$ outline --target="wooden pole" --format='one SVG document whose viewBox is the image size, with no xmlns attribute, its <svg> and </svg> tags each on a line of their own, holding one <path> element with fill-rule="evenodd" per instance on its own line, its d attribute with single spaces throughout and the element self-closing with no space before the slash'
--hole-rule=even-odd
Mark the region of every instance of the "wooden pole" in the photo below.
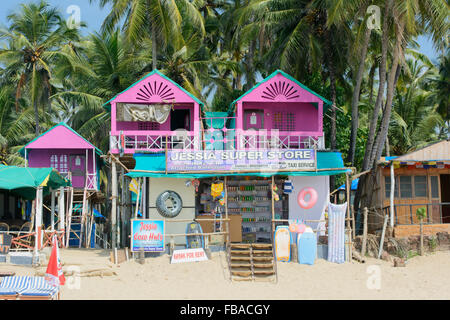
<svg viewBox="0 0 450 320">
<path fill-rule="evenodd" d="M 351 181 L 350 180 L 349 175 L 350 174 L 346 173 L 346 191 L 347 209 L 347 215 L 348 219 L 350 219 L 350 190 L 351 186 L 350 185 Z M 347 220 L 347 228 L 350 229 L 350 221 L 351 220 Z"/>
<path fill-rule="evenodd" d="M 383 249 L 384 240 L 385 234 L 386 229 L 388 220 L 388 215 L 385 215 L 384 220 L 383 226 L 382 233 L 380 241 L 380 243 L 378 255 L 378 259 L 380 259 Z"/>
<path fill-rule="evenodd" d="M 364 259 L 365 256 L 367 243 L 367 233 L 368 229 L 367 227 L 368 211 L 367 207 L 364 207 L 363 210 L 364 219 L 363 228 L 363 237 L 362 242 L 361 255 Z"/>
<path fill-rule="evenodd" d="M 55 214 L 55 191 L 51 188 L 50 187 L 51 197 L 51 231 L 53 232 L 55 228 L 55 218 L 54 220 Z"/>
<path fill-rule="evenodd" d="M 231 242 L 230 229 L 230 222 L 228 219 L 228 202 L 227 183 L 227 176 L 225 176 L 224 179 L 225 198 L 225 218 L 227 219 L 226 224 L 227 228 L 227 232 L 226 247 L 228 247 Z"/>
<path fill-rule="evenodd" d="M 272 220 L 272 230 L 271 234 L 273 235 L 273 234 L 275 230 L 275 221 L 274 223 L 275 217 L 275 207 L 274 192 L 275 180 L 274 176 L 272 176 L 271 183 L 271 202 Z"/>
<path fill-rule="evenodd" d="M 423 220 L 424 219 L 420 218 L 420 255 L 423 256 L 424 249 L 424 245 L 422 244 L 424 244 L 423 229 Z"/>
<path fill-rule="evenodd" d="M 35 228 L 36 235 L 35 248 L 35 252 L 37 255 L 37 251 L 41 249 L 42 243 L 41 231 L 42 225 L 42 220 L 43 202 L 42 204 L 43 196 L 43 189 L 42 187 L 38 187 L 36 193 L 36 207 Z"/>
<path fill-rule="evenodd" d="M 111 217 L 111 221 L 112 243 L 112 249 L 115 249 L 117 246 L 117 229 L 116 225 L 117 211 L 117 173 L 116 164 L 114 160 L 111 160 L 112 180 L 112 200 Z"/>
<path fill-rule="evenodd" d="M 140 195 L 141 191 L 141 181 L 139 177 L 138 182 L 138 192 L 136 200 L 135 216 L 134 216 L 136 220 L 138 218 L 139 202 Z"/>
<path fill-rule="evenodd" d="M 395 216 L 394 210 L 394 206 L 395 186 L 395 180 L 394 165 L 392 160 L 390 167 L 390 180 L 391 184 L 390 189 L 390 227 L 393 228 L 394 226 L 394 214 Z"/>
</svg>

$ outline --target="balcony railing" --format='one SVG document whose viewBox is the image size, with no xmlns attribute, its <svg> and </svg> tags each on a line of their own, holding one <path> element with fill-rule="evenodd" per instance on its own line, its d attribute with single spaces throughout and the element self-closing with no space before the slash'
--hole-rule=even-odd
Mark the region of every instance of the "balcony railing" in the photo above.
<svg viewBox="0 0 450 320">
<path fill-rule="evenodd" d="M 89 190 L 98 190 L 97 175 L 98 174 L 92 173 L 86 173 L 85 182 L 85 187 Z M 73 183 L 72 178 L 72 173 L 70 172 L 59 172 L 61 176 Z"/>
<path fill-rule="evenodd" d="M 174 131 L 163 134 L 157 134 L 159 133 L 151 134 L 128 132 L 124 133 L 122 142 L 119 135 L 110 134 L 110 149 L 112 153 L 119 153 L 122 149 L 124 153 L 147 152 L 159 152 L 167 150 L 179 149 L 184 150 L 194 150 L 198 149 L 198 145 L 199 137 L 195 137 L 193 132 L 183 132 Z"/>
<path fill-rule="evenodd" d="M 450 202 L 445 202 L 441 203 L 435 203 L 413 204 L 394 204 L 394 220 L 396 225 L 416 225 L 420 223 L 419 219 L 417 218 L 416 213 L 417 209 L 424 207 L 426 208 L 426 217 L 423 222 L 425 224 L 437 224 L 450 223 Z M 383 207 L 383 214 L 390 214 L 390 206 L 385 206 L 387 207 Z"/>
<path fill-rule="evenodd" d="M 244 131 L 239 138 L 239 143 L 240 149 L 324 149 L 324 143 L 323 136 L 315 136 L 285 132 L 272 132 L 268 133 L 261 130 L 259 131 L 250 131 Z"/>
</svg>

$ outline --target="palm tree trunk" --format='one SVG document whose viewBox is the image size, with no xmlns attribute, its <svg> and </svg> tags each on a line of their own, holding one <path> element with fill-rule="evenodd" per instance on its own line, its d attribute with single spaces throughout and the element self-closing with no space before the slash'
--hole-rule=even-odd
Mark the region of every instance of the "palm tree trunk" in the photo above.
<svg viewBox="0 0 450 320">
<path fill-rule="evenodd" d="M 157 45 L 156 34 L 156 30 L 153 22 L 151 25 L 152 49 L 152 69 L 155 70 L 157 69 Z"/>
<path fill-rule="evenodd" d="M 36 137 L 39 136 L 40 131 L 39 120 L 39 112 L 37 103 L 37 99 L 35 97 L 33 102 L 35 117 L 35 124 L 36 122 L 35 131 Z"/>
<path fill-rule="evenodd" d="M 156 32 L 155 21 L 152 20 L 150 14 L 151 7 L 150 2 L 152 0 L 147 0 L 147 18 L 150 24 L 150 30 L 152 45 L 152 70 L 156 70 L 157 68 L 157 45 Z"/>
<path fill-rule="evenodd" d="M 382 122 L 380 128 L 380 133 L 377 137 L 376 143 L 372 153 L 371 161 L 376 162 L 381 156 L 383 146 L 387 136 L 389 125 L 395 88 L 400 72 L 400 68 L 399 64 L 400 56 L 403 52 L 402 48 L 403 24 L 400 22 L 399 26 L 396 32 L 396 47 L 395 45 L 393 60 L 391 69 L 389 75 L 386 98 L 386 103 L 385 110 L 383 114 Z"/>
<path fill-rule="evenodd" d="M 369 133 L 365 148 L 365 154 L 361 171 L 368 171 L 370 164 L 371 166 L 370 159 L 375 138 L 378 116 L 382 103 L 385 86 L 386 74 L 386 69 L 388 38 L 389 33 L 388 22 L 390 15 L 390 9 L 392 5 L 392 0 L 388 0 L 385 7 L 382 31 L 382 55 L 379 70 L 379 85 L 377 97 L 371 120 L 369 126 Z M 360 176 L 360 178 L 354 200 L 354 209 L 357 213 L 359 211 L 360 199 L 363 188 L 364 190 L 366 179 L 366 175 Z"/>
<path fill-rule="evenodd" d="M 351 132 L 350 141 L 350 147 L 347 159 L 347 162 L 351 162 L 351 166 L 354 166 L 355 151 L 356 147 L 357 132 L 359 125 L 359 119 L 358 110 L 360 93 L 361 85 L 364 73 L 365 62 L 371 33 L 371 29 L 367 28 L 366 29 L 363 45 L 361 49 L 359 66 L 356 78 L 356 81 L 352 99 L 352 103 L 351 107 L 352 113 Z"/>
<path fill-rule="evenodd" d="M 392 6 L 392 0 L 387 0 L 384 15 L 382 30 L 382 55 L 379 70 L 379 85 L 377 97 L 374 108 L 371 120 L 369 126 L 369 133 L 364 156 L 362 171 L 365 171 L 369 169 L 371 164 L 371 156 L 374 143 L 377 124 L 380 109 L 381 109 L 385 87 L 386 79 L 386 70 L 389 29 L 388 21 L 390 16 L 390 9 Z"/>
</svg>

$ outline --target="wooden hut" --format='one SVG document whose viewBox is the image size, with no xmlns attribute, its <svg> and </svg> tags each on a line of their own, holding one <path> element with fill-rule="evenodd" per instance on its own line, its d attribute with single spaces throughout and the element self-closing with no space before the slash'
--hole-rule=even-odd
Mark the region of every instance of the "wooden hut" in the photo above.
<svg viewBox="0 0 450 320">
<path fill-rule="evenodd" d="M 419 234 L 419 221 L 416 215 L 417 208 L 426 207 L 427 216 L 424 222 L 424 233 L 430 235 L 445 231 L 450 232 L 450 140 L 444 140 L 401 156 L 382 158 L 378 165 L 374 184 L 366 184 L 362 199 L 368 206 L 374 208 L 376 213 L 371 214 L 369 218 L 369 228 L 374 229 L 381 229 L 384 214 L 388 214 L 390 218 L 390 223 L 393 228 L 395 237 L 403 237 Z M 394 187 L 391 200 L 391 184 Z"/>
<path fill-rule="evenodd" d="M 94 206 L 99 211 L 99 206 L 105 199 L 103 194 L 100 190 L 99 180 L 102 161 L 101 157 L 102 152 L 65 123 L 61 122 L 44 133 L 37 137 L 26 145 L 19 151 L 26 160 L 26 166 L 33 168 L 50 167 L 56 169 L 60 174 L 71 182 L 71 187 L 64 190 L 67 212 L 66 222 L 67 238 L 66 245 L 72 245 L 81 246 L 81 239 L 83 239 L 83 233 L 94 224 L 93 213 Z M 54 190 L 51 194 L 51 202 L 53 205 L 55 196 L 60 197 L 59 191 Z M 85 236 L 84 240 L 88 240 L 90 238 Z"/>
</svg>

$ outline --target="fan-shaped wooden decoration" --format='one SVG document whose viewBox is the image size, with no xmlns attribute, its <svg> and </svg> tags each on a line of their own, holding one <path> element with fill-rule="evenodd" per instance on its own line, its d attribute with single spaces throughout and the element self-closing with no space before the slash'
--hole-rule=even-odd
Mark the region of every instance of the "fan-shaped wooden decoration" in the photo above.
<svg viewBox="0 0 450 320">
<path fill-rule="evenodd" d="M 271 100 L 275 100 L 277 96 L 281 95 L 285 96 L 287 100 L 289 100 L 294 99 L 299 97 L 299 93 L 298 91 L 293 85 L 286 81 L 280 81 L 276 82 L 275 80 L 275 82 L 268 84 L 263 91 L 261 97 L 265 99 Z"/>
<path fill-rule="evenodd" d="M 159 81 L 149 81 L 140 88 L 136 96 L 136 100 L 146 101 L 150 101 L 151 97 L 156 95 L 160 97 L 164 101 L 169 101 L 175 98 L 173 90 L 169 86 L 169 85 Z"/>
</svg>

